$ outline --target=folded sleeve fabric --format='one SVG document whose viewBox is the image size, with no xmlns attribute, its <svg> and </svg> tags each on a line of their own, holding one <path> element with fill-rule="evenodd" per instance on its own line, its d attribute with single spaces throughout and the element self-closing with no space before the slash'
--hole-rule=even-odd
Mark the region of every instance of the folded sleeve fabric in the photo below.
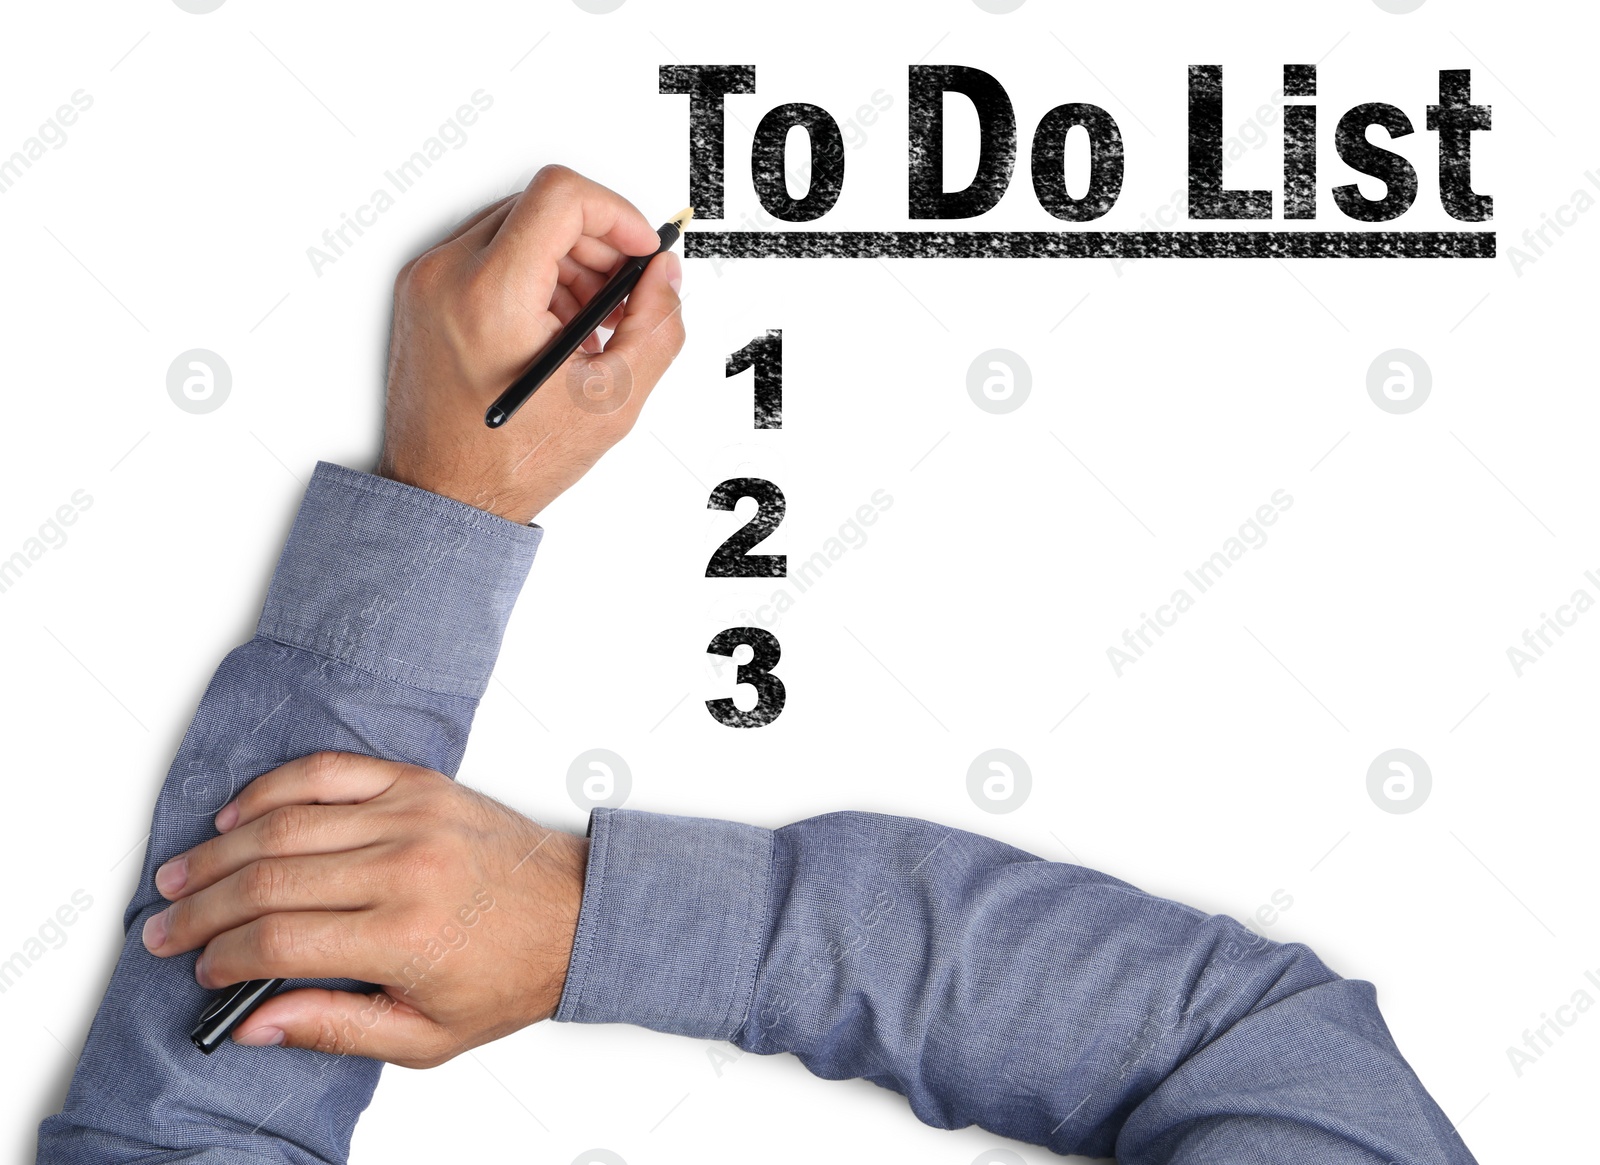
<svg viewBox="0 0 1600 1165">
<path fill-rule="evenodd" d="M 1339 978 L 1303 945 L 1272 943 L 1226 917 L 1210 916 L 1084 868 L 1045 861 L 987 838 L 918 821 L 864 813 L 833 813 L 773 831 L 707 820 L 601 808 L 590 819 L 591 850 L 575 950 L 557 1021 L 620 1022 L 735 1044 L 756 1053 L 792 1053 L 824 1079 L 865 1078 L 905 1095 L 921 1121 L 949 1130 L 973 1125 L 1062 1153 L 1114 1158 L 1127 1165 L 1470 1165 L 1473 1157 L 1398 1050 L 1378 1010 L 1371 984 Z"/>
<path fill-rule="evenodd" d="M 211 681 L 159 794 L 138 887 L 126 911 L 124 947 L 60 1113 L 42 1122 L 37 1160 L 68 1165 L 109 1162 L 343 1162 L 357 1118 L 370 1100 L 381 1067 L 373 1060 L 278 1048 L 224 1047 L 205 1058 L 186 1036 L 210 995 L 193 980 L 194 954 L 157 960 L 139 938 L 146 918 L 166 905 L 153 886 L 153 871 L 166 860 L 215 835 L 212 816 L 251 779 L 285 762 L 321 750 L 342 750 L 426 766 L 453 775 L 460 763 L 473 717 L 497 657 L 504 629 L 543 532 L 396 482 L 324 463 L 317 466 L 272 581 L 255 638 L 228 655 Z M 362 989 L 357 983 L 327 982 L 335 988 Z"/>
</svg>

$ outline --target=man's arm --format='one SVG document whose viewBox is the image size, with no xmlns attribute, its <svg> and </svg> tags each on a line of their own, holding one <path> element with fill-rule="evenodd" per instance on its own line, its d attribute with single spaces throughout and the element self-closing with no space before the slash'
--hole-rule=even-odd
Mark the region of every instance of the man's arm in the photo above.
<svg viewBox="0 0 1600 1165">
<path fill-rule="evenodd" d="M 1271 943 L 1226 917 L 1210 916 L 1081 867 L 1044 861 L 990 839 L 909 819 L 857 813 L 831 814 L 776 830 L 602 808 L 592 816 L 584 901 L 558 1020 L 633 1023 L 663 1031 L 733 1042 L 751 1052 L 792 1052 L 820 1077 L 867 1079 L 906 1095 L 920 1120 L 940 1128 L 980 1127 L 1064 1153 L 1115 1157 L 1126 1165 L 1271 1162 L 1275 1165 L 1466 1165 L 1474 1159 L 1395 1046 L 1378 1010 L 1371 985 L 1339 978 L 1303 946 Z"/>
<path fill-rule="evenodd" d="M 1081 867 L 1047 862 L 990 839 L 906 818 L 838 813 L 777 829 L 606 808 L 592 814 L 586 854 L 501 805 L 425 771 L 349 758 L 285 766 L 241 792 L 229 832 L 186 855 L 190 885 L 177 897 L 172 952 L 202 948 L 219 981 L 335 970 L 375 977 L 404 1005 L 351 1047 L 337 1037 L 352 1012 L 348 995 L 272 999 L 238 1035 L 427 1066 L 471 1045 L 540 1018 L 592 1023 L 624 1022 L 691 1037 L 728 1040 L 757 1053 L 791 1052 L 823 1078 L 864 1077 L 906 1095 L 919 1119 L 945 1129 L 973 1124 L 1063 1153 L 1116 1157 L 1127 1165 L 1269 1162 L 1282 1165 L 1468 1165 L 1473 1159 L 1392 1042 L 1368 984 L 1340 979 L 1302 946 L 1270 943 L 1227 918 L 1209 916 Z M 298 909 L 304 894 L 258 871 L 284 861 L 309 883 L 376 885 L 385 908 L 347 948 L 323 957 L 294 942 L 264 953 L 247 938 L 250 926 Z M 279 817 L 328 800 L 344 802 L 344 817 L 301 830 L 288 857 L 271 855 Z M 420 935 L 437 933 L 452 953 L 406 962 Z M 452 924 L 455 904 L 483 901 L 469 931 Z M 541 952 L 528 975 L 506 977 L 532 951 Z M 438 873 L 422 882 L 403 875 L 419 863 Z M 250 890 L 258 880 L 280 888 L 263 896 Z"/>
<path fill-rule="evenodd" d="M 610 341 L 585 345 L 583 383 L 603 382 L 617 390 L 599 405 L 561 383 L 546 386 L 500 431 L 485 428 L 484 409 L 594 291 L 621 254 L 648 254 L 658 246 L 655 230 L 626 200 L 564 169 L 549 166 L 522 192 L 484 209 L 402 271 L 397 282 L 381 477 L 319 464 L 277 570 L 255 639 L 230 654 L 212 680 L 159 796 L 139 885 L 125 916 L 128 938 L 61 1111 L 40 1126 L 40 1161 L 341 1161 L 378 1075 L 373 1060 L 231 1046 L 205 1058 L 186 1039 L 212 988 L 234 981 L 209 979 L 193 957 L 170 959 L 168 906 L 174 857 L 216 835 L 215 817 L 257 774 L 317 750 L 340 749 L 453 773 L 541 531 L 525 524 L 628 432 L 650 391 L 683 343 L 675 255 L 655 259 L 611 325 Z M 335 970 L 340 997 L 363 1001 L 346 1033 L 353 1049 L 376 1021 L 381 1002 L 341 993 L 360 986 Z M 346 903 L 324 886 L 297 914 L 302 925 L 327 925 Z M 292 933 L 280 920 L 258 928 L 251 940 L 263 946 Z M 299 989 L 279 998 L 321 997 L 327 990 Z"/>
<path fill-rule="evenodd" d="M 40 1127 L 39 1160 L 50 1162 L 144 1161 L 209 1148 L 202 1160 L 340 1161 L 347 1157 L 350 1134 L 378 1079 L 376 1062 L 299 1053 L 270 1059 L 271 1050 L 228 1046 L 204 1058 L 187 1038 L 210 993 L 195 980 L 192 958 L 163 962 L 148 951 L 140 937 L 166 903 L 152 881 L 158 864 L 214 835 L 213 815 L 257 774 L 310 751 L 335 747 L 455 772 L 511 610 L 542 532 L 393 481 L 319 464 L 274 577 L 255 639 L 228 655 L 211 682 L 160 793 L 139 885 L 124 917 L 128 938 L 91 1030 L 62 1112 Z"/>
</svg>

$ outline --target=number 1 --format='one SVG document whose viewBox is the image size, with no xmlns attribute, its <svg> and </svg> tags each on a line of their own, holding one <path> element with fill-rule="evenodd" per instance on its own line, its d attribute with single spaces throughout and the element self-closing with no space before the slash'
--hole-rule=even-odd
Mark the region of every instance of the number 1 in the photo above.
<svg viewBox="0 0 1600 1165">
<path fill-rule="evenodd" d="M 728 356 L 726 362 L 726 377 L 732 377 L 754 367 L 754 427 L 758 429 L 782 429 L 782 329 L 768 331 L 752 340 L 742 349 Z"/>
</svg>

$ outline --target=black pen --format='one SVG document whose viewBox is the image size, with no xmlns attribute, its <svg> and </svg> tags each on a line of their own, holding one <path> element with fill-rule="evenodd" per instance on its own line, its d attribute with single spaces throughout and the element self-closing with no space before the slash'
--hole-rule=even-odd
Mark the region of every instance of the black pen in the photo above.
<svg viewBox="0 0 1600 1165">
<path fill-rule="evenodd" d="M 287 980 L 280 978 L 242 982 L 218 992 L 203 1013 L 190 1035 L 191 1042 L 203 1053 L 208 1055 L 218 1047 L 229 1034 L 263 1002 L 278 990 Z"/>
<path fill-rule="evenodd" d="M 490 406 L 485 415 L 485 424 L 491 428 L 501 427 L 549 377 L 553 375 L 631 293 L 651 260 L 659 253 L 672 249 L 694 215 L 691 207 L 683 211 L 658 230 L 659 248 L 650 255 L 629 257 L 601 289 L 539 354 L 528 369 Z"/>
</svg>

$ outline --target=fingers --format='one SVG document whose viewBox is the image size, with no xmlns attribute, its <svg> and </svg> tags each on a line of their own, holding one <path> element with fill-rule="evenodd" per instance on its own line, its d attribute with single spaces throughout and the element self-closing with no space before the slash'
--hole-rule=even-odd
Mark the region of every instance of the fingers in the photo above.
<svg viewBox="0 0 1600 1165">
<path fill-rule="evenodd" d="M 615 247 L 601 240 L 585 236 L 580 238 L 573 244 L 570 254 L 573 259 L 594 270 L 610 273 L 627 256 Z"/>
<path fill-rule="evenodd" d="M 273 913 L 308 911 L 352 911 L 375 905 L 373 880 L 365 863 L 352 862 L 348 854 L 257 860 L 200 891 L 182 898 L 145 922 L 142 938 L 148 950 L 163 958 L 199 948 L 219 935 Z"/>
<path fill-rule="evenodd" d="M 446 1028 L 422 1015 L 410 1006 L 384 993 L 364 995 L 320 989 L 301 989 L 277 995 L 264 1002 L 234 1033 L 235 1043 L 250 1046 L 281 1045 L 343 1055 L 359 1055 L 413 1068 L 433 1067 L 465 1049 Z"/>
<path fill-rule="evenodd" d="M 378 840 L 384 824 L 381 819 L 346 806 L 286 805 L 170 860 L 156 871 L 156 888 L 171 901 L 199 892 L 260 859 L 282 859 L 315 854 L 333 854 L 363 848 Z"/>
<path fill-rule="evenodd" d="M 372 799 L 390 788 L 408 766 L 347 753 L 319 752 L 290 762 L 258 777 L 247 785 L 237 798 L 217 813 L 216 826 L 223 833 L 261 817 L 275 809 L 292 804 L 352 804 Z"/>
<path fill-rule="evenodd" d="M 558 283 L 569 289 L 582 302 L 586 302 L 605 286 L 617 264 L 601 269 L 594 268 L 580 262 L 570 254 L 558 260 Z"/>
<path fill-rule="evenodd" d="M 517 201 L 495 235 L 487 256 L 489 262 L 503 267 L 511 277 L 529 270 L 541 277 L 584 239 L 598 240 L 618 252 L 630 255 L 650 254 L 660 244 L 655 230 L 633 205 L 614 192 L 561 166 L 547 166 L 537 174 L 522 197 Z M 591 267 L 601 266 L 591 244 L 575 257 Z"/>
<path fill-rule="evenodd" d="M 369 801 L 392 788 L 396 782 L 427 772 L 412 766 L 341 753 L 323 752 L 292 761 L 253 780 L 216 815 L 221 835 L 169 860 L 155 872 L 156 889 L 169 900 L 200 891 L 261 858 L 337 852 L 370 844 L 379 826 L 362 815 L 348 811 L 347 806 Z"/>
<path fill-rule="evenodd" d="M 566 287 L 557 285 L 553 293 L 549 310 L 564 328 L 581 308 L 580 301 Z M 592 333 L 583 339 L 581 347 L 584 352 L 592 354 L 600 352 L 601 346 L 597 333 Z"/>
<path fill-rule="evenodd" d="M 371 911 L 340 912 L 315 910 L 269 914 L 212 938 L 195 964 L 195 978 L 202 986 L 214 989 L 249 980 L 272 978 L 316 979 L 347 978 L 377 983 L 393 977 L 395 961 Z"/>
<path fill-rule="evenodd" d="M 572 254 L 560 260 L 558 282 L 570 289 L 578 303 L 585 304 L 605 288 L 624 261 L 621 257 L 604 268 L 591 267 L 577 261 Z M 600 326 L 612 331 L 623 314 L 623 305 L 619 304 Z"/>
<path fill-rule="evenodd" d="M 561 257 L 558 263 L 558 286 L 554 289 L 550 309 L 564 327 L 578 310 L 606 286 L 620 261 L 605 270 L 597 270 L 579 262 L 571 255 Z M 619 305 L 598 327 L 613 331 L 623 315 L 623 306 Z M 602 349 L 599 337 L 592 333 L 582 343 L 583 352 L 597 354 Z"/>
<path fill-rule="evenodd" d="M 654 258 L 627 301 L 621 318 L 598 359 L 609 363 L 619 362 L 625 367 L 612 369 L 612 374 L 618 383 L 642 384 L 647 390 L 659 380 L 683 346 L 685 333 L 679 296 L 671 282 L 681 279 L 681 263 L 675 253 L 667 252 Z"/>
<path fill-rule="evenodd" d="M 492 238 L 509 213 L 512 205 L 521 195 L 520 191 L 504 197 L 474 212 L 455 226 L 439 245 L 443 245 L 459 239 L 472 245 L 482 246 Z"/>
</svg>

